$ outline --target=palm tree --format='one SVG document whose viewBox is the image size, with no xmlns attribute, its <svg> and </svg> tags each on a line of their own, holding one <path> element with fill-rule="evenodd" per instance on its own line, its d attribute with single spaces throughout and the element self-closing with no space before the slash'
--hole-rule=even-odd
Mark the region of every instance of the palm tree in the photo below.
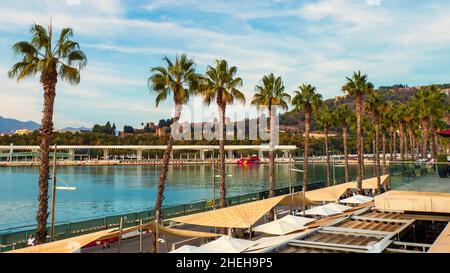
<svg viewBox="0 0 450 273">
<path fill-rule="evenodd" d="M 389 130 L 390 126 L 389 117 L 391 116 L 386 112 L 384 112 L 386 108 L 387 103 L 383 103 L 382 111 L 380 115 L 380 130 L 382 137 L 382 150 L 383 170 L 383 174 L 387 174 L 387 164 L 386 155 L 387 143 L 386 132 Z"/>
<path fill-rule="evenodd" d="M 393 112 L 395 108 L 393 103 L 392 101 L 388 101 L 385 105 L 384 110 L 383 108 L 384 113 L 384 117 L 389 124 L 389 129 L 390 139 L 389 143 L 390 161 L 394 161 L 395 147 L 395 124 Z"/>
<path fill-rule="evenodd" d="M 405 146 L 404 139 L 404 117 L 406 109 L 405 105 L 401 104 L 395 108 L 394 113 L 394 121 L 398 124 L 399 134 L 400 153 L 400 157 L 403 162 L 405 158 Z"/>
<path fill-rule="evenodd" d="M 224 147 L 226 130 L 225 132 L 225 122 L 226 106 L 233 103 L 236 100 L 244 104 L 245 102 L 245 96 L 239 89 L 242 85 L 242 80 L 240 77 L 236 77 L 237 67 L 228 65 L 227 61 L 223 60 L 216 60 L 215 65 L 213 66 L 208 66 L 206 71 L 205 80 L 201 88 L 201 92 L 204 99 L 204 103 L 209 106 L 214 100 L 219 108 L 220 124 L 219 128 L 220 162 L 220 207 L 223 208 L 227 206 L 226 201 L 225 166 L 225 151 Z"/>
<path fill-rule="evenodd" d="M 86 65 L 87 61 L 86 55 L 81 51 L 78 42 L 71 40 L 74 31 L 70 28 L 63 28 L 57 40 L 53 42 L 53 34 L 51 22 L 47 29 L 40 25 L 34 24 L 31 28 L 31 41 L 21 41 L 16 43 L 12 46 L 12 50 L 16 56 L 20 57 L 23 59 L 12 66 L 8 73 L 9 78 L 17 78 L 17 81 L 39 74 L 43 90 L 44 101 L 42 123 L 40 130 L 40 154 L 39 187 L 38 201 L 36 238 L 38 243 L 45 243 L 47 234 L 46 226 L 48 214 L 48 191 L 49 169 L 49 158 L 50 146 L 53 140 L 53 120 L 54 104 L 56 93 L 56 86 L 58 78 L 67 81 L 71 84 L 75 85 L 80 82 L 80 70 Z"/>
<path fill-rule="evenodd" d="M 370 113 L 370 114 L 374 127 L 373 133 L 374 135 L 373 139 L 374 143 L 374 151 L 375 169 L 375 173 L 377 180 L 378 192 L 381 192 L 381 180 L 380 176 L 381 170 L 380 166 L 379 147 L 379 136 L 380 118 L 380 114 L 384 106 L 382 98 L 378 94 L 372 93 L 368 98 L 365 105 L 365 110 Z"/>
<path fill-rule="evenodd" d="M 315 118 L 316 124 L 323 132 L 325 136 L 324 142 L 325 146 L 326 168 L 326 186 L 329 187 L 331 186 L 330 179 L 330 161 L 329 154 L 328 141 L 329 129 L 333 127 L 334 127 L 336 119 L 334 112 L 326 105 L 323 105 L 315 114 Z"/>
<path fill-rule="evenodd" d="M 414 129 L 414 125 L 416 117 L 414 112 L 415 106 L 412 101 L 409 101 L 405 110 L 403 118 L 404 121 L 407 126 L 410 146 L 411 156 L 411 160 L 415 160 L 415 142 Z"/>
<path fill-rule="evenodd" d="M 362 75 L 360 71 L 358 72 L 354 72 L 352 78 L 347 77 L 347 83 L 342 87 L 342 91 L 347 94 L 351 96 L 355 97 L 356 105 L 357 129 L 357 137 L 358 159 L 358 165 L 357 172 L 358 176 L 357 183 L 357 187 L 358 193 L 362 193 L 363 167 L 364 167 L 363 148 L 363 135 L 362 130 L 363 104 L 365 95 L 371 94 L 374 88 L 372 83 L 368 82 L 368 75 Z"/>
<path fill-rule="evenodd" d="M 151 68 L 151 74 L 148 80 L 148 86 L 151 92 L 156 93 L 156 108 L 161 102 L 166 100 L 170 95 L 173 99 L 173 102 L 175 106 L 175 110 L 172 122 L 172 133 L 169 137 L 163 158 L 163 163 L 160 170 L 160 174 L 155 205 L 155 218 L 158 224 L 163 217 L 161 212 L 163 204 L 165 183 L 167 178 L 168 168 L 174 141 L 174 131 L 177 127 L 177 124 L 181 115 L 183 105 L 186 104 L 191 96 L 197 94 L 200 77 L 195 70 L 195 64 L 193 60 L 188 58 L 184 53 L 180 56 L 176 56 L 174 62 L 164 57 L 166 67 L 159 66 Z M 156 252 L 157 238 L 153 232 L 153 252 Z"/>
<path fill-rule="evenodd" d="M 296 111 L 304 111 L 305 115 L 305 122 L 304 145 L 304 153 L 303 176 L 303 191 L 306 192 L 307 191 L 308 177 L 308 167 L 309 145 L 309 137 L 311 122 L 311 115 L 313 110 L 317 109 L 321 106 L 322 102 L 322 95 L 316 92 L 316 88 L 309 84 L 302 84 L 295 93 L 294 97 L 292 100 L 292 104 L 295 108 Z"/>
<path fill-rule="evenodd" d="M 276 110 L 277 106 L 287 111 L 288 107 L 287 103 L 290 101 L 290 95 L 284 92 L 284 85 L 281 77 L 275 77 L 273 73 L 264 76 L 262 80 L 262 84 L 255 87 L 255 94 L 251 103 L 251 104 L 255 106 L 260 110 L 266 109 L 269 111 L 270 129 L 270 139 L 269 162 L 269 197 L 275 197 L 275 176 L 274 172 L 275 168 L 274 150 L 275 132 L 275 119 L 277 115 Z M 271 210 L 269 222 L 274 219 L 274 211 Z"/>
<path fill-rule="evenodd" d="M 349 105 L 342 105 L 335 110 L 337 122 L 342 128 L 343 132 L 342 136 L 343 138 L 344 153 L 345 167 L 345 183 L 349 182 L 348 158 L 348 134 L 349 126 L 354 122 L 355 118 L 354 112 L 347 106 Z"/>
<path fill-rule="evenodd" d="M 430 123 L 432 122 L 432 118 L 437 113 L 443 109 L 446 109 L 445 105 L 446 105 L 445 95 L 443 93 L 439 92 L 439 88 L 435 85 L 429 87 L 425 87 L 420 90 L 411 98 L 415 106 L 415 113 L 420 121 L 421 133 L 421 140 L 422 158 L 426 159 L 428 152 L 428 147 L 427 143 L 430 127 Z"/>
</svg>

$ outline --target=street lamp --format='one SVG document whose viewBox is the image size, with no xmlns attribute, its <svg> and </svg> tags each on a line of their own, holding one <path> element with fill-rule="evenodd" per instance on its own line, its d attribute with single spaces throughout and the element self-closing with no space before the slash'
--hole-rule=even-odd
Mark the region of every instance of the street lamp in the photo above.
<svg viewBox="0 0 450 273">
<path fill-rule="evenodd" d="M 290 153 L 289 158 L 289 166 L 290 170 L 289 174 L 290 184 L 290 192 L 289 190 L 291 197 L 291 213 L 292 215 L 293 207 L 293 194 L 292 181 L 292 177 L 291 172 L 295 172 L 304 173 L 304 170 L 296 169 L 297 168 L 292 168 L 292 157 Z M 303 213 L 305 213 L 305 205 L 306 207 L 305 200 L 305 191 L 303 188 L 303 201 L 302 199 L 303 207 Z"/>
<path fill-rule="evenodd" d="M 65 186 L 56 186 L 57 178 L 56 174 L 57 174 L 56 168 L 57 166 L 57 162 L 56 158 L 57 156 L 56 152 L 57 148 L 57 144 L 54 147 L 54 156 L 53 169 L 53 173 L 52 182 L 53 180 L 52 187 L 52 198 L 51 219 L 51 241 L 54 241 L 54 236 L 55 230 L 54 225 L 55 227 L 55 216 L 56 196 L 56 190 L 65 190 L 72 191 L 77 190 L 77 188 L 68 186 L 62 179 L 58 178 L 59 180 L 65 184 Z"/>
</svg>

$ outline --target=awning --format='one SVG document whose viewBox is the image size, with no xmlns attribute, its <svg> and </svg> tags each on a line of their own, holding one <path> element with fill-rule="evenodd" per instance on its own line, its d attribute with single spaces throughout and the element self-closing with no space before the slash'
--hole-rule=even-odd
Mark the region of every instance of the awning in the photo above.
<svg viewBox="0 0 450 273">
<path fill-rule="evenodd" d="M 282 236 L 266 237 L 261 238 L 255 241 L 258 244 L 249 248 L 244 251 L 244 253 L 257 253 L 262 251 L 262 250 L 282 244 L 297 238 L 301 236 L 307 232 L 308 231 L 301 231 L 303 232 L 294 233 Z"/>
<path fill-rule="evenodd" d="M 286 198 L 286 194 L 278 197 L 270 198 L 249 203 L 209 211 L 175 218 L 169 219 L 176 222 L 177 222 L 203 226 L 233 228 L 249 228 L 253 225 L 268 212 Z"/>
<path fill-rule="evenodd" d="M 309 218 L 297 216 L 289 215 L 288 215 L 284 217 L 279 220 L 290 223 L 293 223 L 299 225 L 304 226 L 308 224 L 316 221 L 316 219 Z"/>
<path fill-rule="evenodd" d="M 307 215 L 330 216 L 340 214 L 352 208 L 338 204 L 330 203 L 329 204 L 321 206 L 315 207 L 304 212 Z"/>
<path fill-rule="evenodd" d="M 94 241 L 100 240 L 102 238 L 107 236 L 113 232 L 114 232 L 118 229 L 111 229 L 107 230 L 101 231 L 66 239 L 34 246 L 29 247 L 11 251 L 6 253 L 72 253 L 77 251 L 86 245 Z"/>
<path fill-rule="evenodd" d="M 277 235 L 284 235 L 292 233 L 300 230 L 304 230 L 308 228 L 304 226 L 292 223 L 286 222 L 280 219 L 255 227 L 253 230 L 256 232 L 261 232 L 266 234 Z"/>
<path fill-rule="evenodd" d="M 444 137 L 450 137 L 450 129 L 446 129 L 448 130 L 443 130 L 436 133 Z"/>
<path fill-rule="evenodd" d="M 346 183 L 333 186 L 316 190 L 308 191 L 306 193 L 306 197 L 310 200 L 314 202 L 333 202 L 338 201 L 341 196 L 351 187 L 352 187 L 353 183 L 349 182 L 351 183 Z"/>
<path fill-rule="evenodd" d="M 190 245 L 184 245 L 179 248 L 168 253 L 220 253 L 219 251 L 215 252 L 211 249 L 206 250 L 208 251 L 203 250 L 199 247 Z"/>
<path fill-rule="evenodd" d="M 222 234 L 218 234 L 198 231 L 178 229 L 166 227 L 160 225 L 158 231 L 161 234 L 171 235 L 176 236 L 190 238 L 194 238 L 198 237 L 205 238 L 222 236 Z M 136 231 L 142 228 L 144 230 L 150 230 L 155 233 L 156 229 L 156 224 L 153 222 L 145 224 L 136 226 L 124 229 L 123 228 L 122 235 Z M 101 240 L 111 238 L 117 237 L 120 235 L 120 231 L 116 231 L 114 232 L 102 237 Z"/>
<path fill-rule="evenodd" d="M 203 245 L 199 247 L 199 250 L 204 253 L 214 253 L 218 252 L 225 253 L 239 253 L 257 244 L 256 242 L 248 240 L 238 239 L 227 236 L 223 236 L 218 239 Z"/>
<path fill-rule="evenodd" d="M 361 204 L 371 202 L 375 199 L 374 198 L 366 196 L 360 195 L 356 195 L 339 201 L 341 202 L 339 203 L 348 204 Z"/>
<path fill-rule="evenodd" d="M 304 196 L 303 192 L 296 192 L 291 195 L 285 195 L 285 198 L 278 203 L 277 205 L 282 206 L 290 206 L 291 204 L 296 205 L 302 206 L 304 201 L 305 206 L 308 206 L 314 204 L 314 202 L 307 197 Z"/>
<path fill-rule="evenodd" d="M 377 181 L 377 177 L 373 177 L 373 178 L 363 180 L 362 184 L 362 188 L 365 190 L 373 190 L 371 189 L 377 190 L 378 188 Z M 380 176 L 381 184 L 382 186 L 386 186 L 387 182 L 388 183 L 390 176 L 391 175 L 383 175 L 385 176 Z M 348 188 L 355 189 L 357 188 L 357 184 L 356 182 L 352 182 L 350 187 Z"/>
</svg>

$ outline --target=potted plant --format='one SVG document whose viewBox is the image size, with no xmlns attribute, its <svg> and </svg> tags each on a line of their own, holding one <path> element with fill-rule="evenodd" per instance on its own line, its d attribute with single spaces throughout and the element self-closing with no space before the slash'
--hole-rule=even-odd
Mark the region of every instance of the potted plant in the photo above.
<svg viewBox="0 0 450 273">
<path fill-rule="evenodd" d="M 438 171 L 440 178 L 447 178 L 448 168 L 448 164 L 447 155 L 443 154 L 439 154 L 437 157 L 438 169 Z"/>
</svg>

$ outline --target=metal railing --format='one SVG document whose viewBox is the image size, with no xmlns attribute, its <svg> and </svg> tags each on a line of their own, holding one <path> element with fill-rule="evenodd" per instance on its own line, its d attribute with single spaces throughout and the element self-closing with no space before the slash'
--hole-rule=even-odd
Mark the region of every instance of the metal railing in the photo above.
<svg viewBox="0 0 450 273">
<path fill-rule="evenodd" d="M 81 221 L 63 223 L 55 225 L 55 240 L 60 240 L 102 230 L 109 228 L 119 227 L 120 219 L 123 218 L 123 228 L 130 227 L 139 224 L 140 221 L 147 222 L 154 219 L 154 210 L 145 210 L 145 211 L 116 215 Z M 26 247 L 29 235 L 35 236 L 36 231 L 35 226 L 23 226 L 0 230 L 0 252 Z M 206 200 L 188 204 L 181 204 L 163 208 L 162 216 L 166 219 L 207 211 L 213 209 L 212 200 Z M 264 199 L 269 197 L 269 190 L 241 195 L 226 198 L 228 206 L 236 205 Z M 321 181 L 308 184 L 308 190 L 314 190 L 325 186 L 325 181 Z M 280 188 L 275 190 L 276 196 L 290 193 L 288 188 Z M 302 186 L 298 185 L 293 187 L 297 191 L 302 191 Z M 219 204 L 219 200 L 216 200 L 215 204 Z M 50 234 L 50 226 L 47 233 Z"/>
</svg>

